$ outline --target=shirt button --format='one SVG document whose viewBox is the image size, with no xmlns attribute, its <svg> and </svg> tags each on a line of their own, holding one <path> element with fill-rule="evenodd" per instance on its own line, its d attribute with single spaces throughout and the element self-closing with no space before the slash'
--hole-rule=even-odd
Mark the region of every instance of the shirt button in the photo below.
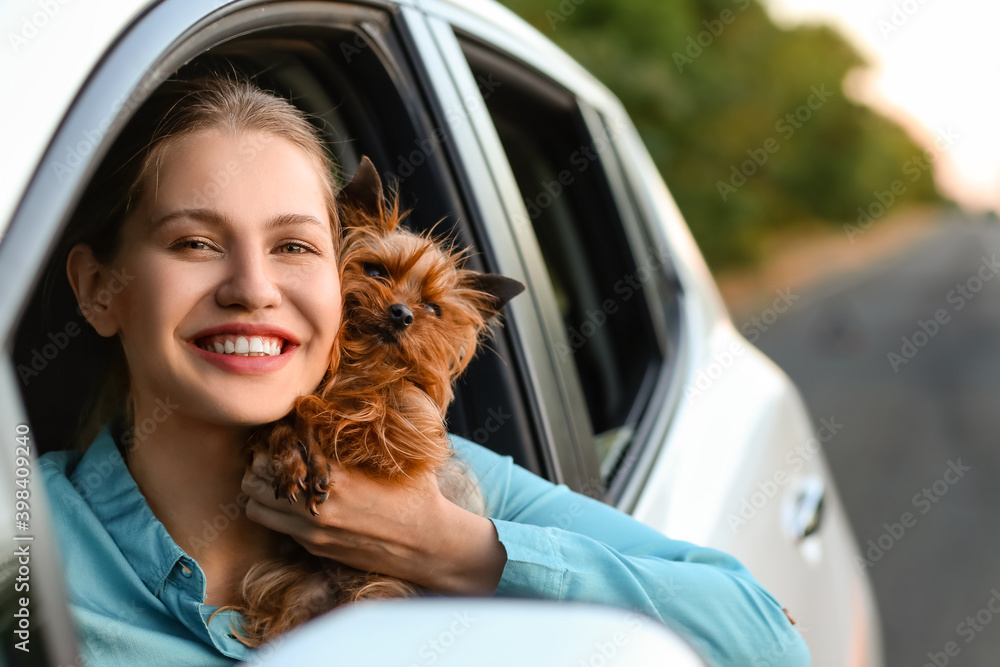
<svg viewBox="0 0 1000 667">
<path fill-rule="evenodd" d="M 182 569 L 181 572 L 183 576 L 189 578 L 192 574 L 192 570 L 186 566 L 182 565 Z"/>
</svg>

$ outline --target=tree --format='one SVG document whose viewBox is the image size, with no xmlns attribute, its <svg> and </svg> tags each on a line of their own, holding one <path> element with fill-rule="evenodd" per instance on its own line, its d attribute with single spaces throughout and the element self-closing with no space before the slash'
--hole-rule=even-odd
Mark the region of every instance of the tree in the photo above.
<svg viewBox="0 0 1000 667">
<path fill-rule="evenodd" d="M 846 96 L 842 84 L 849 71 L 867 64 L 855 49 L 830 27 L 805 26 L 787 30 L 776 26 L 758 3 L 750 0 L 564 0 L 541 6 L 527 0 L 503 0 L 505 4 L 562 47 L 617 94 L 629 112 L 711 266 L 715 269 L 755 261 L 762 237 L 804 222 L 822 221 L 837 225 L 857 220 L 859 207 L 868 207 L 877 193 L 902 178 L 907 186 L 895 205 L 940 201 L 931 171 L 912 181 L 903 174 L 904 164 L 923 151 L 898 125 Z"/>
</svg>

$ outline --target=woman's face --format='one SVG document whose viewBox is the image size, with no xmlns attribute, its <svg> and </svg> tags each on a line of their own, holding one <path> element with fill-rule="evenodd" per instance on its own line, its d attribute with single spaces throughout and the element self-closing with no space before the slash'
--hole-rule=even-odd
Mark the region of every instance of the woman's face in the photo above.
<svg viewBox="0 0 1000 667">
<path fill-rule="evenodd" d="M 289 411 L 296 397 L 311 392 L 323 377 L 341 318 L 341 294 L 324 184 L 306 153 L 287 140 L 268 134 L 236 135 L 220 131 L 208 131 L 183 138 L 166 147 L 159 168 L 150 170 L 141 203 L 123 225 L 121 245 L 114 262 L 125 286 L 108 304 L 127 359 L 138 417 L 165 403 L 179 406 L 175 411 L 213 424 L 254 425 L 278 419 Z"/>
</svg>

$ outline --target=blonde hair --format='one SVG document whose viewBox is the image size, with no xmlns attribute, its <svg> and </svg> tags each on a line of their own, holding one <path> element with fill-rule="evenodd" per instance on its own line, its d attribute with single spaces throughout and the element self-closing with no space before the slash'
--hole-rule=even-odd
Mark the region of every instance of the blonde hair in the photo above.
<svg viewBox="0 0 1000 667">
<path fill-rule="evenodd" d="M 334 239 L 339 238 L 339 221 L 334 199 L 337 187 L 334 172 L 335 168 L 316 130 L 309 122 L 303 112 L 284 99 L 264 91 L 249 82 L 230 78 L 205 78 L 182 84 L 176 104 L 172 106 L 154 132 L 130 193 L 141 197 L 144 186 L 149 184 L 149 176 L 158 170 L 166 149 L 180 139 L 197 133 L 218 130 L 235 134 L 259 133 L 282 138 L 299 147 L 310 159 L 324 183 L 329 217 L 334 226 Z"/>
</svg>

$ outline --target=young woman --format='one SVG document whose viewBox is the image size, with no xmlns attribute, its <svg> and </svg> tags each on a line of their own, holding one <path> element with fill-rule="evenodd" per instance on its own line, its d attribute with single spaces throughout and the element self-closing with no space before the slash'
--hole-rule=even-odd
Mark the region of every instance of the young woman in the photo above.
<svg viewBox="0 0 1000 667">
<path fill-rule="evenodd" d="M 431 474 L 409 487 L 387 486 L 333 464 L 333 493 L 314 518 L 303 505 L 277 501 L 262 472 L 265 461 L 247 462 L 243 447 L 251 428 L 287 414 L 296 397 L 313 391 L 325 373 L 342 314 L 337 261 L 339 234 L 331 164 L 315 131 L 292 105 L 245 82 L 215 78 L 165 85 L 124 130 L 71 225 L 66 272 L 82 311 L 95 331 L 110 343 L 121 364 L 94 422 L 104 424 L 86 452 L 56 452 L 44 456 L 42 465 L 56 520 L 83 657 L 93 665 L 227 664 L 250 654 L 230 632 L 231 613 L 211 614 L 217 607 L 237 602 L 240 582 L 252 563 L 275 555 L 288 534 L 313 553 L 351 566 L 399 577 L 441 593 L 597 601 L 640 611 L 676 629 L 714 664 L 809 664 L 808 651 L 778 604 L 735 559 L 722 553 L 669 539 L 613 509 L 537 477 L 483 447 L 455 438 L 456 450 L 480 481 L 492 515 L 481 518 L 445 500 Z"/>
</svg>

